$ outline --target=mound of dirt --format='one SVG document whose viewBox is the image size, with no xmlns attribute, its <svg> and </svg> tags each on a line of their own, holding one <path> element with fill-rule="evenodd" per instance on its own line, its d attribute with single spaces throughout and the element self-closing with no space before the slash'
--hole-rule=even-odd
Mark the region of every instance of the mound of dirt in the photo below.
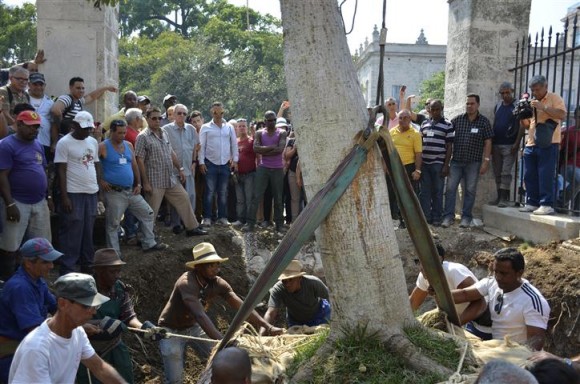
<svg viewBox="0 0 580 384">
<path fill-rule="evenodd" d="M 159 225 L 158 230 L 162 240 L 170 245 L 170 250 L 145 254 L 137 247 L 123 246 L 122 253 L 127 264 L 124 268 L 122 280 L 135 288 L 136 313 L 141 320 L 156 321 L 172 290 L 174 282 L 185 270 L 184 264 L 192 259 L 192 248 L 200 242 L 211 241 L 219 255 L 230 259 L 222 265 L 221 276 L 229 282 L 240 296 L 245 296 L 250 287 L 246 271 L 244 240 L 239 232 L 231 228 L 216 226 L 210 228 L 208 236 L 188 238 L 181 235 L 174 235 L 169 228 Z M 580 327 L 577 323 L 580 310 L 580 253 L 555 244 L 523 250 L 527 263 L 524 277 L 531 281 L 544 295 L 552 308 L 549 326 L 549 335 L 546 350 L 564 356 L 568 356 L 580 350 Z M 477 229 L 462 229 L 455 226 L 447 229 L 434 229 L 436 238 L 447 250 L 447 260 L 460 262 L 468 266 L 480 279 L 488 274 L 488 264 L 496 250 L 508 246 L 521 246 L 518 240 L 508 243 Z M 160 383 L 163 373 L 163 367 L 157 344 L 147 341 L 139 342 L 131 335 L 126 339 L 133 353 L 136 382 Z M 407 232 L 403 230 L 396 230 L 409 291 L 414 287 L 419 270 L 414 264 L 415 252 Z M 246 241 L 250 241 L 249 249 L 259 246 L 273 251 L 281 239 L 270 230 L 259 229 L 256 235 L 244 235 Z M 235 314 L 223 301 L 212 306 L 209 315 L 223 332 Z M 195 383 L 205 365 L 189 350 L 186 364 L 185 383 Z M 427 301 L 421 310 L 434 308 L 434 303 Z M 263 313 L 265 309 L 265 300 L 258 311 Z"/>
</svg>

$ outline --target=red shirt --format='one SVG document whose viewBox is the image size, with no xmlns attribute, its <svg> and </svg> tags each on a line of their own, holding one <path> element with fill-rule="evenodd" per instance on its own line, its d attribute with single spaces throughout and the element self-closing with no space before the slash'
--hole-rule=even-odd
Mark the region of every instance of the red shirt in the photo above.
<svg viewBox="0 0 580 384">
<path fill-rule="evenodd" d="M 135 147 L 136 139 L 139 134 L 139 132 L 131 127 L 127 126 L 127 130 L 125 138 L 125 140 L 130 142 L 132 145 L 134 149 Z"/>
<path fill-rule="evenodd" d="M 561 160 L 564 161 L 566 152 L 568 155 L 567 164 L 574 164 L 578 167 L 580 167 L 580 130 L 575 127 L 576 126 L 572 126 L 563 130 L 562 130 L 561 153 Z M 576 158 L 574 158 L 575 152 L 576 149 Z"/>
<path fill-rule="evenodd" d="M 253 138 L 249 137 L 243 140 L 238 138 L 238 149 L 239 153 L 238 168 L 238 174 L 244 174 L 255 171 L 256 167 L 256 157 L 255 153 L 253 149 Z"/>
</svg>

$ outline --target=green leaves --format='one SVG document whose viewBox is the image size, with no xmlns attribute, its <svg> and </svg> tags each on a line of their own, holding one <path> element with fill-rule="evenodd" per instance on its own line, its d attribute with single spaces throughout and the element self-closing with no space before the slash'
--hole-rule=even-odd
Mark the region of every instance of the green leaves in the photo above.
<svg viewBox="0 0 580 384">
<path fill-rule="evenodd" d="M 432 77 L 422 82 L 420 88 L 421 99 L 419 105 L 424 105 L 425 101 L 429 98 L 442 100 L 444 99 L 445 77 L 445 71 L 434 73 Z"/>
<path fill-rule="evenodd" d="M 21 6 L 8 6 L 0 2 L 0 34 L 0 64 L 4 68 L 26 61 L 33 60 L 36 52 L 36 7 L 32 4 L 26 3 Z"/>
</svg>

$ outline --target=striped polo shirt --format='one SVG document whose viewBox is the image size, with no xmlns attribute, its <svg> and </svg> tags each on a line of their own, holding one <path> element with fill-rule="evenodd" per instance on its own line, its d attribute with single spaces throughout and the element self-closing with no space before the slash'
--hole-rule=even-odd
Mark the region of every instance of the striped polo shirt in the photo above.
<svg viewBox="0 0 580 384">
<path fill-rule="evenodd" d="M 423 164 L 444 164 L 447 143 L 452 143 L 455 133 L 453 125 L 446 118 L 441 118 L 437 123 L 431 119 L 426 120 L 422 123 L 420 131 L 423 142 L 423 147 L 422 158 Z"/>
</svg>

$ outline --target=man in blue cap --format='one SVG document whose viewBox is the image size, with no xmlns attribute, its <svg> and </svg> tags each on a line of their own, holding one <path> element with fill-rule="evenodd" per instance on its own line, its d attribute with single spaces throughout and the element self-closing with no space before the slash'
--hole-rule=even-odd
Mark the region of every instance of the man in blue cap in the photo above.
<svg viewBox="0 0 580 384">
<path fill-rule="evenodd" d="M 7 383 L 10 366 L 17 347 L 21 340 L 32 330 L 46 320 L 48 312 L 54 313 L 56 309 L 56 300 L 53 294 L 49 292 L 45 279 L 49 272 L 53 267 L 53 262 L 63 254 L 54 249 L 48 240 L 41 238 L 33 238 L 24 243 L 20 248 L 21 264 L 17 271 L 6 283 L 0 297 L 0 383 Z"/>
</svg>

